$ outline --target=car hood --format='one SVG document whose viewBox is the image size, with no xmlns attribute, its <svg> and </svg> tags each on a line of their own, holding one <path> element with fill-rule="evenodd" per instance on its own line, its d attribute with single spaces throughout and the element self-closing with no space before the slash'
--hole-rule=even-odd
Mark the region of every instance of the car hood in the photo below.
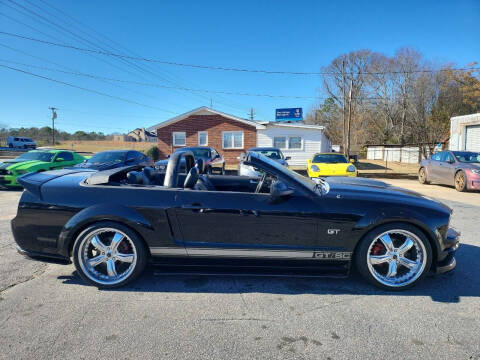
<svg viewBox="0 0 480 360">
<path fill-rule="evenodd" d="M 28 160 L 30 161 L 17 162 L 12 164 L 8 166 L 8 170 L 12 170 L 27 169 L 33 166 L 40 165 L 48 164 L 48 162 L 46 162 L 35 160 Z"/>
<path fill-rule="evenodd" d="M 443 203 L 428 197 L 417 192 L 402 188 L 393 186 L 381 181 L 362 178 L 356 178 L 340 177 L 336 178 L 330 177 L 325 179 L 330 187 L 329 194 L 342 195 L 346 197 L 358 197 L 364 200 L 385 200 L 385 202 L 392 202 L 409 203 L 436 209 L 437 210 L 451 213 L 451 208 Z"/>
<path fill-rule="evenodd" d="M 467 163 L 463 163 L 463 164 L 462 168 L 467 169 L 469 169 L 480 170 L 480 164 Z"/>
<path fill-rule="evenodd" d="M 22 162 L 21 160 L 11 159 L 9 159 L 2 162 L 0 162 L 0 169 L 4 169 L 14 164 Z"/>
</svg>

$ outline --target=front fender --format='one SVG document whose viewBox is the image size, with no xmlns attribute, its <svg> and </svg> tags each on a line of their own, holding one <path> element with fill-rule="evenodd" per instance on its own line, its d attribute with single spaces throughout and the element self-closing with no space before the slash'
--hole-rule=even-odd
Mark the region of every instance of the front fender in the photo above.
<svg viewBox="0 0 480 360">
<path fill-rule="evenodd" d="M 117 204 L 99 204 L 88 207 L 82 210 L 73 216 L 64 226 L 59 236 L 57 247 L 59 252 L 66 257 L 70 257 L 70 252 L 76 237 L 80 231 L 90 224 L 101 221 L 112 221 L 121 223 L 128 226 L 140 234 L 143 238 L 147 238 L 153 234 L 154 230 L 152 224 L 134 209 Z"/>
<path fill-rule="evenodd" d="M 446 235 L 446 231 L 448 228 L 448 218 L 434 211 L 427 211 L 427 209 L 420 209 L 404 208 L 400 206 L 391 206 L 380 209 L 373 210 L 361 219 L 356 225 L 356 229 L 361 229 L 364 235 L 376 227 L 386 223 L 397 222 L 401 222 L 408 223 L 417 227 L 422 230 L 430 241 L 434 255 L 434 262 L 437 255 L 443 251 L 445 246 L 443 239 Z"/>
</svg>

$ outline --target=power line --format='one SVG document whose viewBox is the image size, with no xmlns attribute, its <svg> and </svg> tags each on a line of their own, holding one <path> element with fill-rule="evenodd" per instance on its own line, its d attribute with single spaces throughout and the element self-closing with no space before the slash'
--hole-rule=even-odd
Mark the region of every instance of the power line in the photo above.
<svg viewBox="0 0 480 360">
<path fill-rule="evenodd" d="M 20 69 L 0 64 L 0 67 L 6 68 L 15 71 L 30 75 L 39 78 L 71 87 L 103 96 L 111 98 L 133 104 L 166 112 L 176 114 L 176 113 L 172 111 L 141 103 L 135 101 L 120 97 L 101 92 L 96 90 L 90 89 L 65 82 L 33 73 Z"/>
<path fill-rule="evenodd" d="M 65 71 L 63 70 L 23 63 L 4 59 L 0 59 L 0 61 L 44 70 L 63 73 L 78 76 L 86 77 L 101 80 L 112 81 L 137 85 L 161 88 L 183 90 L 181 91 L 199 92 L 230 95 L 241 96 L 259 97 L 282 98 L 307 99 L 323 99 L 323 98 L 311 96 L 282 95 L 259 93 L 238 92 L 218 90 L 198 89 L 164 85 L 153 83 L 149 83 L 126 80 L 107 77 L 79 72 Z M 0 47 L 4 45 L 0 43 Z"/>
<path fill-rule="evenodd" d="M 342 75 L 342 72 L 304 72 L 282 71 L 278 71 L 258 69 L 254 69 L 227 67 L 193 64 L 175 62 L 149 58 L 125 55 L 111 52 L 84 48 L 66 44 L 57 43 L 12 33 L 0 31 L 0 34 L 54 46 L 72 49 L 74 50 L 93 53 L 120 58 L 170 65 L 202 69 L 238 72 L 259 73 L 270 74 L 293 75 Z M 480 70 L 480 67 L 469 67 L 465 68 L 454 68 L 431 70 L 423 69 L 408 71 L 357 72 L 354 74 L 385 74 L 408 73 L 432 73 L 446 71 L 457 71 Z M 344 74 L 353 74 L 348 72 L 347 72 Z"/>
<path fill-rule="evenodd" d="M 45 1 L 41 1 L 41 2 L 62 15 L 59 19 L 70 26 L 77 27 L 77 30 L 91 38 L 97 43 L 99 42 L 120 53 L 123 51 L 117 49 L 113 46 L 108 44 L 104 41 L 99 39 L 99 38 L 88 33 L 83 29 L 88 28 L 94 33 L 98 34 L 115 45 L 119 44 L 76 19 L 65 12 L 57 8 Z M 162 80 L 175 85 L 181 86 L 177 81 L 169 79 L 168 73 L 160 75 L 152 71 L 146 66 L 141 66 L 123 58 L 117 60 L 119 60 L 132 66 L 137 70 L 139 70 L 150 75 L 156 76 Z M 51 17 L 55 17 L 55 14 L 27 0 L 26 1 Z M 239 109 L 239 107 L 227 102 L 224 100 L 216 100 L 220 103 L 232 108 Z M 207 99 L 209 98 L 203 95 L 193 92 L 192 96 Z M 97 48 L 106 51 L 104 48 L 86 39 L 85 39 L 89 44 L 93 44 Z M 66 21 L 64 17 L 67 17 L 74 21 L 76 24 Z M 124 48 L 127 52 L 129 50 L 120 45 L 120 48 Z M 80 37 L 70 31 L 68 32 L 78 37 Z M 179 106 L 178 104 L 175 104 L 169 101 L 169 103 Z M 62 25 L 54 24 L 58 27 Z M 222 99 L 219 95 L 218 99 Z M 14 0 L 8 0 L 12 2 Z M 240 106 L 244 106 L 240 104 Z"/>
</svg>

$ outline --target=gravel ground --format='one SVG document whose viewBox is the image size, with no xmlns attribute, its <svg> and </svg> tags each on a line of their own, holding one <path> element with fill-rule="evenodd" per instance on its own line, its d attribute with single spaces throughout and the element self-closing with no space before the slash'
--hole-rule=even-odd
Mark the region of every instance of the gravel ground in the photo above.
<svg viewBox="0 0 480 360">
<path fill-rule="evenodd" d="M 30 358 L 43 359 L 60 358 L 81 359 L 85 358 L 208 359 L 318 359 L 370 358 L 427 359 L 480 359 L 480 265 L 480 239 L 477 234 L 480 215 L 480 193 L 459 194 L 453 189 L 433 185 L 421 187 L 417 182 L 386 180 L 395 185 L 409 188 L 440 199 L 455 209 L 452 225 L 462 231 L 462 244 L 457 254 L 457 269 L 452 273 L 428 277 L 414 289 L 399 293 L 390 293 L 370 287 L 355 275 L 345 279 L 297 279 L 182 276 L 157 276 L 151 268 L 137 281 L 129 287 L 114 291 L 102 291 L 82 283 L 76 275 L 73 266 L 47 265 L 25 259 L 15 252 L 9 221 L 15 213 L 20 192 L 0 192 L 0 359 Z"/>
</svg>

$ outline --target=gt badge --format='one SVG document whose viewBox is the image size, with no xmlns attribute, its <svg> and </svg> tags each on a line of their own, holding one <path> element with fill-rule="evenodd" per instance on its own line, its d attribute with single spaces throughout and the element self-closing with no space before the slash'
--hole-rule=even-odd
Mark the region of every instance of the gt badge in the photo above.
<svg viewBox="0 0 480 360">
<path fill-rule="evenodd" d="M 340 260 L 350 260 L 351 258 L 351 252 L 341 252 L 325 251 L 321 251 L 319 252 L 314 252 L 313 254 L 313 258 L 319 259 Z"/>
<path fill-rule="evenodd" d="M 327 229 L 327 234 L 330 235 L 338 235 L 338 234 L 340 231 L 340 229 Z"/>
</svg>

